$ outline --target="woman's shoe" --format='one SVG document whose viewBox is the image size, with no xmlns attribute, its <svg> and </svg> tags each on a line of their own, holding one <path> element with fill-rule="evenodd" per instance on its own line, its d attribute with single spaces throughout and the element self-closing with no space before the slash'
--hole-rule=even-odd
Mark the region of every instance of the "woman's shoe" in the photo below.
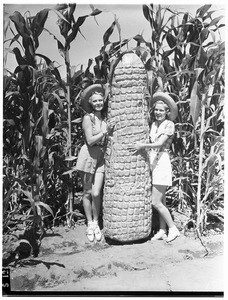
<svg viewBox="0 0 228 300">
<path fill-rule="evenodd" d="M 93 224 L 92 222 L 88 222 L 88 226 L 86 232 L 87 237 L 90 242 L 93 242 L 94 240 L 94 233 Z"/>
<path fill-rule="evenodd" d="M 170 229 L 169 230 L 168 236 L 166 240 L 166 242 L 170 242 L 174 240 L 181 235 L 180 234 L 180 233 L 176 226 Z"/>
<path fill-rule="evenodd" d="M 152 241 L 157 240 L 166 240 L 167 238 L 166 232 L 163 230 L 159 230 L 151 239 Z"/>
<path fill-rule="evenodd" d="M 97 241 L 100 241 L 102 237 L 102 233 L 101 232 L 97 221 L 95 221 L 93 222 L 94 226 L 93 224 L 94 227 L 93 228 L 95 237 Z"/>
</svg>

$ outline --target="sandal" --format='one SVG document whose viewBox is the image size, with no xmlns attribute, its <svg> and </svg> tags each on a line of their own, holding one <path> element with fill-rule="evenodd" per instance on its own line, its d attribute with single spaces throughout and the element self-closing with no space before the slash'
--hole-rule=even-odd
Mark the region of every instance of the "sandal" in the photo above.
<svg viewBox="0 0 228 300">
<path fill-rule="evenodd" d="M 167 237 L 166 242 L 170 242 L 174 240 L 181 235 L 180 234 L 180 233 L 176 226 L 175 227 L 170 229 L 169 231 L 168 238 Z"/>
<path fill-rule="evenodd" d="M 86 234 L 89 241 L 92 242 L 94 241 L 94 232 L 93 228 L 91 224 L 89 224 L 86 231 Z"/>
<path fill-rule="evenodd" d="M 159 230 L 151 239 L 151 241 L 158 240 L 166 240 L 167 238 L 166 232 L 163 230 Z"/>
<path fill-rule="evenodd" d="M 99 227 L 97 222 L 95 220 L 94 222 L 94 234 L 95 236 L 97 241 L 100 241 L 102 237 L 102 234 Z"/>
</svg>

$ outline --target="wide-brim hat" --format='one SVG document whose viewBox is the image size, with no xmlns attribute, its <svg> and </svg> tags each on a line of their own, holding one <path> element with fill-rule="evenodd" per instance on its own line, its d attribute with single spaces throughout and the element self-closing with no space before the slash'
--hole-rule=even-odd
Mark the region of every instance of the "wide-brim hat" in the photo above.
<svg viewBox="0 0 228 300">
<path fill-rule="evenodd" d="M 170 112 L 168 118 L 172 121 L 174 121 L 178 115 L 178 109 L 177 105 L 173 99 L 168 93 L 162 92 L 156 92 L 151 98 L 150 103 L 150 107 L 152 107 L 158 100 L 162 100 L 164 102 L 169 106 Z"/>
<path fill-rule="evenodd" d="M 106 90 L 104 85 L 98 84 L 93 84 L 89 86 L 84 90 L 82 91 L 81 96 L 81 101 L 80 103 L 82 107 L 86 112 L 91 113 L 93 109 L 92 108 L 91 104 L 89 103 L 89 99 L 94 92 L 102 93 L 103 94 L 105 98 L 104 101 L 106 100 Z"/>
</svg>

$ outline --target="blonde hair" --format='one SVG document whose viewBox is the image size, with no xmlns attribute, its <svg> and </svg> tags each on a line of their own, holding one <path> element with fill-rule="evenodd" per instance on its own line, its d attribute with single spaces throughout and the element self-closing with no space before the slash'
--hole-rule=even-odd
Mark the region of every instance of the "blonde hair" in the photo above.
<svg viewBox="0 0 228 300">
<path fill-rule="evenodd" d="M 167 103 L 162 100 L 159 100 L 155 102 L 153 106 L 153 110 L 155 108 L 156 104 L 163 104 L 167 112 L 168 111 L 169 113 L 170 109 L 168 105 L 167 104 Z"/>
<path fill-rule="evenodd" d="M 163 104 L 166 111 L 166 116 L 169 120 L 170 113 L 170 109 L 166 102 L 165 102 L 162 100 L 157 100 L 152 106 L 150 110 L 150 121 L 152 121 L 151 118 L 154 118 L 154 111 L 156 104 Z"/>
<path fill-rule="evenodd" d="M 92 98 L 94 95 L 98 95 L 102 96 L 102 97 L 104 101 L 104 94 L 102 92 L 94 91 L 89 98 L 89 101 L 88 101 L 91 105 L 92 99 Z"/>
<path fill-rule="evenodd" d="M 104 98 L 105 96 L 103 92 L 94 91 L 91 95 L 88 100 L 88 102 L 92 109 L 93 109 L 92 102 L 92 97 L 95 95 L 99 95 L 101 96 L 103 100 L 104 106 L 101 112 L 103 118 L 105 118 L 105 112 L 104 114 L 105 107 L 105 103 Z M 95 118 L 94 121 L 95 123 Z"/>
</svg>

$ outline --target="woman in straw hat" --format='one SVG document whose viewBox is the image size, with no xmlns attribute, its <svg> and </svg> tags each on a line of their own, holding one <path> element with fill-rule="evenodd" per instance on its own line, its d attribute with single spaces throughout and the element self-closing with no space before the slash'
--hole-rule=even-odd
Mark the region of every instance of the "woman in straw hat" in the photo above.
<svg viewBox="0 0 228 300">
<path fill-rule="evenodd" d="M 79 153 L 76 168 L 79 172 L 83 185 L 83 205 L 87 221 L 87 226 L 86 235 L 90 242 L 94 241 L 94 237 L 99 241 L 101 240 L 102 236 L 98 223 L 101 205 L 101 191 L 103 186 L 104 176 L 104 159 L 105 143 L 106 137 L 112 129 L 114 125 L 111 123 L 106 123 L 104 119 L 105 90 L 103 86 L 99 84 L 93 84 L 84 90 L 81 95 L 81 105 L 86 113 L 83 119 L 82 126 L 85 138 L 85 143 L 82 147 Z"/>
<path fill-rule="evenodd" d="M 140 143 L 138 142 L 134 144 L 134 148 L 138 150 L 143 149 L 150 149 L 149 154 L 152 178 L 152 204 L 159 214 L 159 220 L 160 228 L 158 232 L 153 236 L 151 240 L 157 240 L 164 239 L 169 243 L 180 235 L 179 231 L 176 226 L 175 226 L 170 213 L 166 206 L 166 200 L 165 195 L 167 187 L 172 185 L 172 172 L 171 163 L 169 155 L 169 150 L 174 134 L 175 128 L 173 122 L 177 116 L 178 112 L 177 106 L 173 99 L 166 93 L 160 92 L 156 92 L 150 100 L 151 116 L 154 120 L 152 123 L 150 133 L 150 143 Z M 169 229 L 167 238 L 166 229 L 167 224 Z"/>
</svg>

